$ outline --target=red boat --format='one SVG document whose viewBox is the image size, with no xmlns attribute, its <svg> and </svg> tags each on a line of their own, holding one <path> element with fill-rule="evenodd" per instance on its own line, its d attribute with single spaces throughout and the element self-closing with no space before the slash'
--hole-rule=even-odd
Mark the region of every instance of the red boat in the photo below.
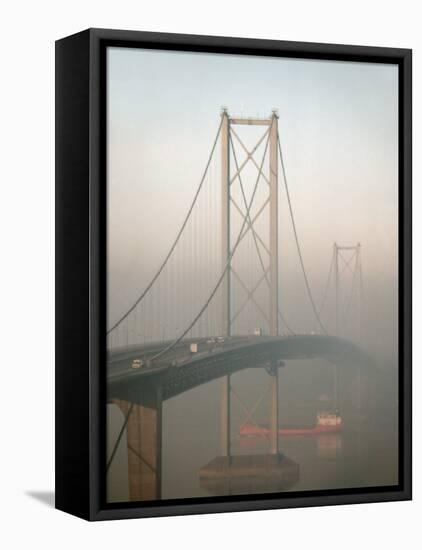
<svg viewBox="0 0 422 550">
<path fill-rule="evenodd" d="M 315 435 L 331 433 L 339 433 L 342 429 L 342 418 L 336 413 L 321 412 L 317 416 L 317 420 L 315 425 L 298 427 L 294 426 L 284 427 L 280 427 L 278 431 L 278 435 Z M 247 437 L 268 436 L 270 432 L 268 425 L 259 425 L 251 423 L 245 423 L 240 428 L 239 432 L 241 437 Z"/>
</svg>

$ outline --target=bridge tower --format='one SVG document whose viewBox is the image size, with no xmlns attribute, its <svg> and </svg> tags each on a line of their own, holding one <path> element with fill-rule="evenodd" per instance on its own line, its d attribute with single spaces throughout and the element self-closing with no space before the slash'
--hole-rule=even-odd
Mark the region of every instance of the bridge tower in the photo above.
<svg viewBox="0 0 422 550">
<path fill-rule="evenodd" d="M 223 107 L 221 116 L 221 235 L 222 267 L 228 266 L 222 285 L 221 306 L 223 336 L 231 336 L 234 319 L 231 309 L 232 268 L 231 213 L 234 204 L 246 224 L 247 229 L 252 232 L 257 246 L 254 225 L 258 217 L 252 217 L 245 202 L 246 211 L 240 209 L 233 197 L 233 184 L 238 177 L 240 182 L 240 172 L 248 162 L 252 162 L 258 170 L 258 178 L 266 179 L 269 189 L 267 204 L 263 210 L 267 209 L 269 218 L 268 253 L 269 266 L 264 273 L 268 286 L 268 300 L 266 316 L 268 323 L 268 334 L 275 337 L 279 334 L 278 318 L 279 314 L 278 279 L 278 113 L 274 110 L 269 118 L 250 118 L 230 117 L 227 109 Z M 260 165 L 254 158 L 254 154 L 262 141 L 262 137 L 250 151 L 232 127 L 237 125 L 258 126 L 268 127 L 266 131 L 269 162 L 269 178 L 263 172 L 263 165 L 265 154 Z M 230 374 L 222 379 L 221 410 L 221 447 L 223 456 L 231 456 L 230 445 L 231 440 L 230 427 L 230 407 L 231 403 Z M 271 377 L 270 392 L 270 454 L 278 454 L 278 370 L 276 362 L 268 370 Z M 230 146 L 234 154 L 233 135 L 247 155 L 240 167 L 236 164 L 233 175 L 230 164 Z M 254 300 L 255 289 L 248 292 L 247 300 Z M 235 274 L 237 279 L 241 282 L 239 275 Z"/>
<path fill-rule="evenodd" d="M 351 246 L 341 246 L 334 242 L 335 287 L 335 310 L 336 336 L 345 336 L 344 317 L 345 311 L 342 312 L 341 295 L 341 284 L 343 272 L 348 269 L 352 272 L 353 276 L 352 285 L 356 286 L 356 295 L 357 313 L 356 326 L 357 330 L 354 336 L 360 344 L 362 337 L 362 300 L 363 296 L 361 246 L 361 243 Z M 345 308 L 350 308 L 350 302 L 344 304 Z M 343 252 L 349 253 L 347 258 L 343 257 Z M 353 261 L 353 267 L 350 265 Z"/>
<path fill-rule="evenodd" d="M 359 242 L 355 245 L 344 246 L 340 245 L 335 242 L 333 246 L 334 277 L 335 289 L 335 335 L 338 337 L 351 337 L 355 339 L 359 345 L 362 343 L 362 312 L 363 290 L 361 246 Z M 356 295 L 355 301 L 356 307 L 354 329 L 354 334 L 347 334 L 346 321 L 350 311 L 354 294 Z M 344 274 L 348 269 L 352 277 L 351 289 L 346 303 L 342 296 Z M 361 409 L 362 377 L 361 366 L 357 367 L 357 408 Z M 334 369 L 334 402 L 337 407 L 338 395 L 338 368 L 335 364 Z"/>
</svg>

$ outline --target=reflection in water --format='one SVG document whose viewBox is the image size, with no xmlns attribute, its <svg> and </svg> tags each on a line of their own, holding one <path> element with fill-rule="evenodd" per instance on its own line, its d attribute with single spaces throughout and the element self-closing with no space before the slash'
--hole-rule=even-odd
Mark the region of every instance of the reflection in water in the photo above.
<svg viewBox="0 0 422 550">
<path fill-rule="evenodd" d="M 199 474 L 201 488 L 214 495 L 248 494 L 274 492 L 281 492 L 295 485 L 299 478 L 299 465 L 284 455 L 255 454 L 253 455 L 240 455 L 229 457 L 217 457 L 201 469 Z"/>
<path fill-rule="evenodd" d="M 244 408 L 233 398 L 232 411 L 232 454 L 236 456 L 230 473 L 228 465 L 220 458 L 220 434 L 219 429 L 220 385 L 218 380 L 198 387 L 165 402 L 163 412 L 162 498 L 167 499 L 233 494 L 310 490 L 395 485 L 398 481 L 397 404 L 395 378 L 380 378 L 377 382 L 377 390 L 367 402 L 368 406 L 358 414 L 354 401 L 345 389 L 351 388 L 350 379 L 344 376 L 341 412 L 344 419 L 344 427 L 342 433 L 297 436 L 279 435 L 279 449 L 286 461 L 276 465 L 268 463 L 269 443 L 267 437 L 239 437 L 239 427 L 245 421 Z M 313 360 L 302 365 L 301 369 L 284 369 L 280 379 L 280 424 L 312 425 L 321 406 L 320 397 L 322 391 L 320 386 L 329 385 L 329 379 L 321 375 L 321 383 L 317 382 L 316 371 L 324 367 Z M 128 466 L 128 452 L 123 438 L 108 476 L 108 494 L 110 501 L 129 501 Z M 266 382 L 265 374 L 250 369 L 233 377 L 233 384 L 246 403 L 252 406 Z M 123 415 L 113 404 L 109 409 L 108 438 L 110 451 L 122 424 Z M 268 403 L 263 400 L 256 412 L 256 421 L 264 425 L 268 420 Z M 303 382 L 310 371 L 314 375 L 312 386 Z"/>
<path fill-rule="evenodd" d="M 316 438 L 317 446 L 317 457 L 321 459 L 332 459 L 336 460 L 341 458 L 342 442 L 342 435 L 338 434 L 328 434 L 324 435 L 320 435 Z"/>
</svg>

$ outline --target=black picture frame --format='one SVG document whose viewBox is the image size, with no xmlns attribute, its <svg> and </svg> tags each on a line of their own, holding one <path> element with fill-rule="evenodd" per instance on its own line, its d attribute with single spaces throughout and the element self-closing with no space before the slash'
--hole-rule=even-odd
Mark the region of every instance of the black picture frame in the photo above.
<svg viewBox="0 0 422 550">
<path fill-rule="evenodd" d="M 408 500 L 412 495 L 412 481 L 411 310 L 411 249 L 412 109 L 412 52 L 408 49 L 324 44 L 98 29 L 89 29 L 56 42 L 56 508 L 88 520 L 98 520 L 342 504 Z M 139 503 L 107 504 L 105 500 L 105 434 L 106 274 L 105 111 L 105 50 L 112 46 L 234 54 L 397 64 L 399 71 L 399 444 L 399 485 L 392 487 L 381 487 L 228 497 L 213 497 Z"/>
</svg>

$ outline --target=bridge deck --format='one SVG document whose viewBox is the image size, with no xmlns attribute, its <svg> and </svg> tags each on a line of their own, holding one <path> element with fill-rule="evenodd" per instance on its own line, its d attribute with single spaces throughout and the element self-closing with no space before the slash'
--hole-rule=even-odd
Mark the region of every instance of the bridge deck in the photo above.
<svg viewBox="0 0 422 550">
<path fill-rule="evenodd" d="M 353 365 L 371 363 L 367 354 L 351 342 L 330 336 L 306 335 L 271 337 L 267 336 L 241 336 L 222 339 L 208 338 L 182 341 L 167 354 L 153 361 L 148 360 L 166 347 L 166 342 L 154 343 L 142 346 L 135 346 L 110 352 L 108 356 L 107 370 L 109 399 L 124 399 L 153 406 L 157 399 L 167 399 L 199 385 L 246 368 L 265 368 L 287 359 L 300 359 L 320 357 L 334 363 L 347 363 Z M 134 359 L 143 360 L 143 366 L 139 368 L 132 368 Z M 189 345 L 194 342 L 198 344 L 198 353 L 191 353 Z"/>
</svg>

